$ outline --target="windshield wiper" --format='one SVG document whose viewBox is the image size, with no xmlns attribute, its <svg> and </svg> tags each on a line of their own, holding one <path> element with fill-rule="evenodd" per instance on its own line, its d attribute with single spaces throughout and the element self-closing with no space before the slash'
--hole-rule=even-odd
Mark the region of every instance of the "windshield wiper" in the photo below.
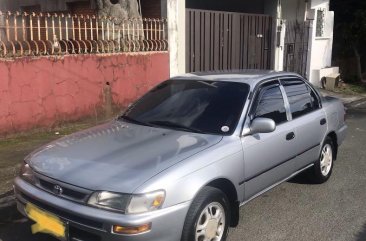
<svg viewBox="0 0 366 241">
<path fill-rule="evenodd" d="M 119 117 L 118 120 L 121 120 L 122 119 L 130 123 L 131 123 L 139 125 L 147 126 L 151 127 L 153 126 L 147 123 L 143 122 L 142 122 L 132 118 L 125 115 L 123 115 Z"/>
<path fill-rule="evenodd" d="M 207 134 L 206 133 L 200 130 L 190 127 L 185 126 L 180 124 L 168 121 L 152 121 L 148 124 L 156 125 L 160 126 L 169 127 L 176 129 L 192 132 L 203 134 Z"/>
</svg>

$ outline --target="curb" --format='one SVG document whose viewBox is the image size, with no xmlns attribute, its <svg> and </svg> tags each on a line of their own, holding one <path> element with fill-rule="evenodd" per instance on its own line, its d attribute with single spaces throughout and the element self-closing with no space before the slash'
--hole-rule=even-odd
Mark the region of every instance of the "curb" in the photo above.
<svg viewBox="0 0 366 241">
<path fill-rule="evenodd" d="M 348 108 L 353 107 L 357 107 L 359 105 L 366 103 L 366 97 L 349 103 L 344 104 L 346 105 L 344 106 Z"/>
</svg>

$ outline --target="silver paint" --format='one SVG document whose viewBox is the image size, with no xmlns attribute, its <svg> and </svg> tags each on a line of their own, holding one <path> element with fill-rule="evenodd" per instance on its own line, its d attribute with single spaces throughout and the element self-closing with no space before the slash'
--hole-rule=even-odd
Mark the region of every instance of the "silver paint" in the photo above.
<svg viewBox="0 0 366 241">
<path fill-rule="evenodd" d="M 258 133 L 249 135 L 252 120 L 247 117 L 252 101 L 252 93 L 245 105 L 238 125 L 231 136 L 220 136 L 200 134 L 141 126 L 115 120 L 109 123 L 63 138 L 35 151 L 25 159 L 33 169 L 38 173 L 68 185 L 95 191 L 100 190 L 132 194 L 146 193 L 158 190 L 166 190 L 166 199 L 161 210 L 139 215 L 125 215 L 102 210 L 69 201 L 41 190 L 19 178 L 15 179 L 15 188 L 19 203 L 18 209 L 22 212 L 25 200 L 22 196 L 23 193 L 57 209 L 61 209 L 86 218 L 103 222 L 108 231 L 113 224 L 134 225 L 152 222 L 152 230 L 145 234 L 130 236 L 120 236 L 88 228 L 84 229 L 102 236 L 102 240 L 112 240 L 137 241 L 141 240 L 158 241 L 180 241 L 185 217 L 191 202 L 203 187 L 216 180 L 226 180 L 235 188 L 238 202 L 243 204 L 308 168 L 319 158 L 322 144 L 329 133 L 335 132 L 338 140 L 337 145 L 341 145 L 346 135 L 347 127 L 343 119 L 344 108 L 341 102 L 335 99 L 322 98 L 322 108 L 297 119 L 293 119 L 288 115 L 288 122 L 278 125 L 272 133 Z M 235 71 L 188 74 L 175 79 L 189 79 L 243 82 L 249 84 L 253 92 L 259 84 L 266 80 L 277 80 L 283 77 L 302 77 L 296 74 L 270 71 Z M 286 140 L 286 135 L 293 131 L 296 137 L 290 141 Z M 326 125 L 320 125 L 320 120 L 324 118 L 328 121 Z M 282 87 L 281 88 L 286 103 L 289 103 Z"/>
</svg>

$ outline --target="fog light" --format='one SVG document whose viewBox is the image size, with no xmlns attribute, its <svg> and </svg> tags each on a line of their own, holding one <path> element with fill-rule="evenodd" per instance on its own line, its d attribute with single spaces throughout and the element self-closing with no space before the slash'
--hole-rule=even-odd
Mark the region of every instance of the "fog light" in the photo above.
<svg viewBox="0 0 366 241">
<path fill-rule="evenodd" d="M 130 227 L 126 226 L 114 225 L 113 228 L 113 233 L 117 234 L 134 235 L 143 233 L 147 232 L 151 230 L 151 223 L 147 224 L 146 224 L 138 226 Z"/>
</svg>

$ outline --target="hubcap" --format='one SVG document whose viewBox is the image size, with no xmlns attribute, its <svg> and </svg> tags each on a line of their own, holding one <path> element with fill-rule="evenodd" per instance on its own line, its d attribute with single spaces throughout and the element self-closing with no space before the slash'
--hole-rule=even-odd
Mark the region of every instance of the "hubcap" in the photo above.
<svg viewBox="0 0 366 241">
<path fill-rule="evenodd" d="M 327 176 L 329 173 L 331 169 L 333 160 L 333 155 L 332 148 L 330 144 L 326 144 L 323 148 L 321 155 L 320 163 L 321 171 L 323 176 Z"/>
<path fill-rule="evenodd" d="M 195 234 L 195 241 L 220 241 L 223 236 L 225 227 L 225 211 L 223 207 L 220 203 L 215 202 L 208 205 L 204 208 L 200 215 L 196 227 Z"/>
</svg>

